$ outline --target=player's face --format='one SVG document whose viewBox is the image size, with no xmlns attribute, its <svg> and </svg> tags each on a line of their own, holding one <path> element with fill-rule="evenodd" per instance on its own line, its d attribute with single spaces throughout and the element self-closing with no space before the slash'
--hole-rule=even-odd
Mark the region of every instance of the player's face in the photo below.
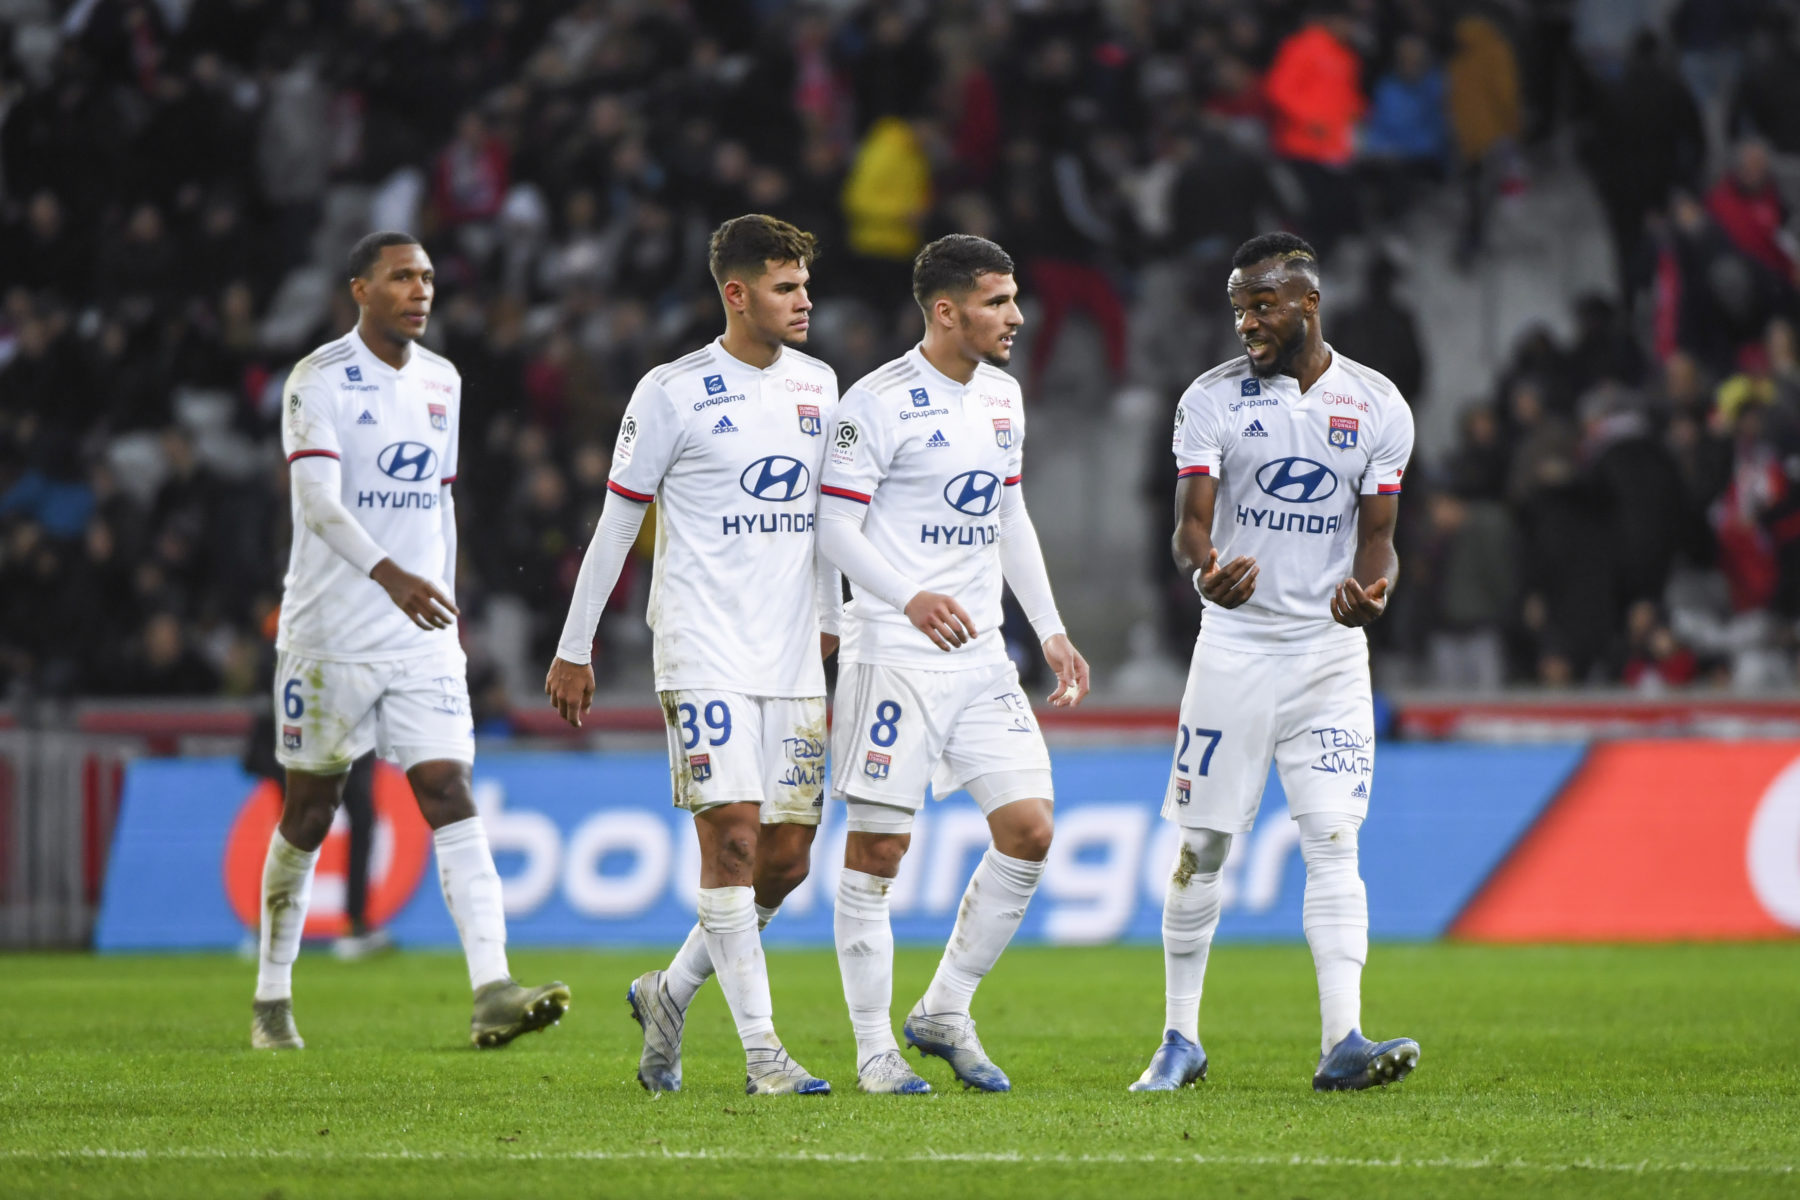
<svg viewBox="0 0 1800 1200">
<path fill-rule="evenodd" d="M 1013 275 L 985 273 L 976 277 L 976 287 L 957 302 L 958 332 L 966 351 L 972 356 L 995 366 L 1003 367 L 1009 363 L 1016 333 L 1023 323 L 1022 313 L 1017 303 L 1018 288 Z"/>
<path fill-rule="evenodd" d="M 1236 332 L 1245 348 L 1253 373 L 1262 378 L 1289 373 L 1305 344 L 1307 318 L 1317 309 L 1318 293 L 1307 276 L 1279 262 L 1265 262 L 1233 270 L 1228 282 L 1228 295 L 1234 316 Z"/>
<path fill-rule="evenodd" d="M 795 262 L 771 263 L 762 276 L 753 283 L 746 286 L 746 317 L 758 336 L 768 341 L 795 347 L 803 346 L 807 342 L 812 304 L 807 288 L 811 275 L 807 267 Z"/>
<path fill-rule="evenodd" d="M 353 296 L 375 329 L 397 341 L 413 341 L 421 337 L 426 329 L 435 292 L 435 274 L 429 257 L 420 245 L 386 246 L 366 278 L 358 278 L 352 282 Z"/>
</svg>

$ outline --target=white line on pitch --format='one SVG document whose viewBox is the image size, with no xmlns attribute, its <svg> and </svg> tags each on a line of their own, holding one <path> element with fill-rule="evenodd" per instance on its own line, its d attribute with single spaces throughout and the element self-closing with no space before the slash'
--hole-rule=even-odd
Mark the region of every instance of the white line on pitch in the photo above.
<svg viewBox="0 0 1800 1200">
<path fill-rule="evenodd" d="M 966 1152 L 886 1154 L 839 1152 L 762 1152 L 730 1150 L 562 1150 L 513 1152 L 380 1150 L 327 1151 L 243 1148 L 172 1148 L 150 1149 L 86 1148 L 72 1149 L 0 1148 L 0 1159 L 54 1161 L 97 1160 L 251 1161 L 286 1160 L 313 1162 L 421 1162 L 700 1161 L 860 1164 L 901 1163 L 907 1164 L 1156 1165 L 1279 1166 L 1324 1168 L 1475 1171 L 1496 1170 L 1554 1173 L 1588 1171 L 1629 1174 L 1794 1175 L 1799 1168 L 1791 1164 L 1763 1165 L 1644 1160 L 1618 1162 L 1581 1159 L 1564 1162 L 1536 1162 L 1515 1158 L 1367 1158 L 1303 1155 L 1161 1154 L 1031 1154 L 1012 1152 Z"/>
</svg>

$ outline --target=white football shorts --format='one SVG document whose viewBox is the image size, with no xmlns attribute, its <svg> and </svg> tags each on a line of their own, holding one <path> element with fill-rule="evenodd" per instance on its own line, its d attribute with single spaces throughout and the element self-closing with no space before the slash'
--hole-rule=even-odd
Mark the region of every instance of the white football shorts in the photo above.
<svg viewBox="0 0 1800 1200">
<path fill-rule="evenodd" d="M 1233 833 L 1248 832 L 1254 824 L 1272 760 L 1277 766 L 1291 816 L 1327 812 L 1366 817 L 1375 755 L 1372 698 L 1367 644 L 1362 641 L 1305 654 L 1272 655 L 1207 644 L 1203 635 L 1196 645 L 1181 707 L 1175 753 L 1161 814 L 1185 827 Z"/>
<path fill-rule="evenodd" d="M 1012 662 L 960 670 L 938 671 L 848 663 L 839 672 L 833 733 L 833 792 L 839 795 L 916 812 L 922 806 L 928 783 L 938 799 L 968 786 L 985 813 L 1015 800 L 1034 797 L 1053 801 L 1049 754 Z"/>
<path fill-rule="evenodd" d="M 444 760 L 474 763 L 474 734 L 466 676 L 466 656 L 455 645 L 402 659 L 377 662 L 339 662 L 309 658 L 286 651 L 278 653 L 274 689 L 277 739 L 276 758 L 285 768 L 329 776 L 347 771 L 355 759 L 374 748 L 407 770 L 425 761 Z"/>
<path fill-rule="evenodd" d="M 666 722 L 674 806 L 696 813 L 731 803 L 755 803 L 761 806 L 761 823 L 817 825 L 821 818 L 826 777 L 826 709 L 824 697 L 789 698 L 759 697 L 718 690 L 679 690 L 658 693 Z"/>
</svg>

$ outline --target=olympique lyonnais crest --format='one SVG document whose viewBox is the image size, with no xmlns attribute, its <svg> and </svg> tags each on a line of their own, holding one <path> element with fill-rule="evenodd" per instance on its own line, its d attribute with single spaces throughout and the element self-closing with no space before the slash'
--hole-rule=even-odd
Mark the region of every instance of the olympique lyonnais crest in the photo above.
<svg viewBox="0 0 1800 1200">
<path fill-rule="evenodd" d="M 1191 800 L 1191 784 L 1188 779 L 1177 777 L 1176 782 L 1176 795 L 1177 803 L 1184 806 L 1189 804 Z"/>
<path fill-rule="evenodd" d="M 797 405 L 798 419 L 800 431 L 807 436 L 822 436 L 822 421 L 819 407 L 811 405 Z"/>
<path fill-rule="evenodd" d="M 888 777 L 891 761 L 891 756 L 874 751 L 868 751 L 864 769 L 866 775 L 873 780 L 882 780 Z"/>
<path fill-rule="evenodd" d="M 1356 446 L 1358 440 L 1359 422 L 1357 418 L 1333 416 L 1329 418 L 1329 430 L 1328 439 L 1333 448 L 1344 449 Z"/>
<path fill-rule="evenodd" d="M 434 403 L 428 403 L 428 410 L 430 418 L 430 423 L 433 429 L 441 431 L 447 430 L 447 410 L 446 406 Z"/>
<path fill-rule="evenodd" d="M 302 747 L 302 727 L 293 725 L 283 725 L 282 738 L 283 748 L 289 751 L 299 751 Z"/>
<path fill-rule="evenodd" d="M 993 422 L 996 444 L 1003 450 L 1010 449 L 1013 444 L 1013 434 L 1011 418 L 994 418 Z"/>
<path fill-rule="evenodd" d="M 697 783 L 707 782 L 711 776 L 710 756 L 706 754 L 695 754 L 689 756 L 688 761 L 693 781 Z"/>
</svg>

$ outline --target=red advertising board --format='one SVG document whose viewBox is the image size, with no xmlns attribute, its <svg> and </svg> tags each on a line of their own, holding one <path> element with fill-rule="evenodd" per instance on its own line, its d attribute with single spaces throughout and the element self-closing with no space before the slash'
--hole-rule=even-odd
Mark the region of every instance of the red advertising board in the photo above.
<svg viewBox="0 0 1800 1200">
<path fill-rule="evenodd" d="M 1453 923 L 1451 935 L 1481 941 L 1623 941 L 1787 937 L 1800 930 L 1800 741 L 1679 741 L 1598 742 L 1558 796 Z"/>
</svg>

